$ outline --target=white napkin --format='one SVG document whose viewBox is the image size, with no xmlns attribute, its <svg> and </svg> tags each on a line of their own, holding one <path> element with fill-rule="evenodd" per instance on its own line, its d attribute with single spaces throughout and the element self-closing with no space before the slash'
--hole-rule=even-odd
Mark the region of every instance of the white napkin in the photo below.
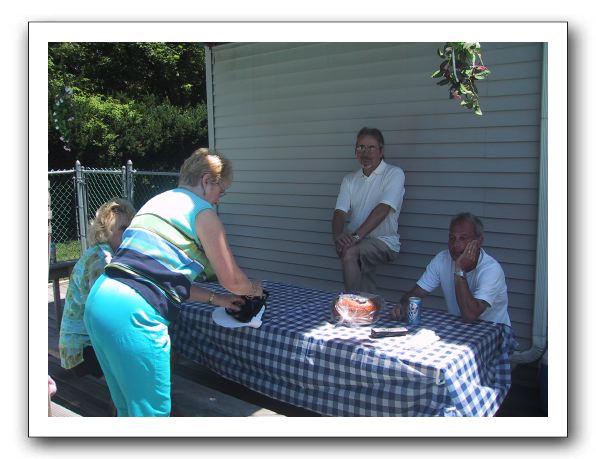
<svg viewBox="0 0 596 459">
<path fill-rule="evenodd" d="M 221 326 L 228 328 L 237 328 L 244 327 L 248 326 L 254 328 L 259 328 L 262 324 L 262 317 L 265 311 L 265 306 L 262 307 L 258 314 L 253 317 L 250 322 L 241 322 L 237 320 L 232 316 L 227 313 L 223 307 L 219 307 L 215 308 L 212 314 L 212 318 L 215 323 Z"/>
<path fill-rule="evenodd" d="M 409 340 L 405 343 L 406 348 L 414 350 L 420 350 L 433 343 L 440 340 L 440 336 L 436 335 L 434 331 L 426 329 L 422 329 L 415 334 L 416 335 L 411 336 Z"/>
</svg>

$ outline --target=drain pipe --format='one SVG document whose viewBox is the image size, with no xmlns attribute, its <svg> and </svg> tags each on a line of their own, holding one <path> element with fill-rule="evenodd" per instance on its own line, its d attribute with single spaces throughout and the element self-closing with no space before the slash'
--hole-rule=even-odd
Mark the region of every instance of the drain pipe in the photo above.
<svg viewBox="0 0 596 459">
<path fill-rule="evenodd" d="M 547 137 L 548 125 L 547 75 L 548 61 L 548 43 L 543 43 L 543 50 L 541 109 L 541 126 L 539 180 L 538 217 L 535 282 L 532 336 L 532 345 L 529 349 L 513 353 L 511 357 L 512 363 L 530 363 L 539 360 L 547 350 L 547 321 L 548 299 L 548 282 L 547 278 L 548 268 L 547 235 L 547 227 L 548 215 L 547 211 L 548 169 L 547 159 L 548 151 Z"/>
</svg>

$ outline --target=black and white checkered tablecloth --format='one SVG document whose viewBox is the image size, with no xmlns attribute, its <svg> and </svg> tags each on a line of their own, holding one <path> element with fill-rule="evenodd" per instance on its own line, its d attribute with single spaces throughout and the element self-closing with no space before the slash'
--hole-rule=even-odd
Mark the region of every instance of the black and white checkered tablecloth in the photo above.
<svg viewBox="0 0 596 459">
<path fill-rule="evenodd" d="M 224 377 L 270 397 L 329 416 L 493 416 L 503 401 L 511 383 L 509 357 L 512 335 L 510 327 L 483 321 L 467 324 L 457 317 L 423 308 L 421 326 L 408 328 L 414 333 L 422 328 L 433 330 L 441 339 L 420 351 L 406 349 L 408 337 L 369 338 L 371 326 L 352 327 L 338 326 L 330 322 L 330 307 L 337 294 L 329 292 L 264 281 L 263 286 L 270 294 L 262 326 L 257 329 L 247 327 L 232 329 L 221 327 L 212 321 L 213 306 L 197 303 L 188 303 L 171 331 L 173 347 L 184 356 L 209 368 Z M 387 304 L 375 327 L 404 325 L 390 319 L 391 304 Z M 226 292 L 218 284 L 203 284 L 208 288 Z"/>
</svg>

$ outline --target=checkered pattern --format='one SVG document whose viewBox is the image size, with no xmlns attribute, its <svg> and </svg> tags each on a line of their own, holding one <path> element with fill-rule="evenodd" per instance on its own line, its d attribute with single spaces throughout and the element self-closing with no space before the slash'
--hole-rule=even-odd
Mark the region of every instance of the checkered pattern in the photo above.
<svg viewBox="0 0 596 459">
<path fill-rule="evenodd" d="M 350 327 L 334 325 L 329 311 L 337 294 L 272 282 L 263 282 L 270 295 L 262 326 L 257 329 L 249 327 L 230 329 L 216 325 L 211 318 L 213 306 L 188 302 L 171 332 L 174 349 L 186 357 L 206 366 L 226 378 L 235 381 L 270 397 L 329 416 L 493 416 L 501 404 L 511 384 L 509 352 L 512 341 L 511 329 L 504 325 L 481 321 L 468 325 L 457 317 L 423 308 L 421 326 L 409 328 L 414 333 L 421 328 L 432 329 L 442 339 L 419 351 L 405 349 L 410 336 L 373 339 L 369 337 L 371 326 Z M 395 305 L 388 303 L 375 326 L 386 327 L 401 325 L 390 318 L 390 311 Z M 202 284 L 208 288 L 224 292 L 218 284 Z"/>
</svg>

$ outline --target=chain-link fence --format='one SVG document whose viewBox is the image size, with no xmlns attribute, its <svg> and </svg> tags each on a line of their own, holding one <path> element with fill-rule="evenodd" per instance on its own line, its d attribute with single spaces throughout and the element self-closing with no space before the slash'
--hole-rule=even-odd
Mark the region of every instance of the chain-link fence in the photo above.
<svg viewBox="0 0 596 459">
<path fill-rule="evenodd" d="M 51 238 L 56 247 L 56 257 L 58 261 L 78 258 L 87 247 L 86 234 L 89 221 L 104 202 L 117 197 L 128 198 L 137 210 L 153 196 L 177 186 L 179 173 L 140 171 L 134 170 L 130 161 L 120 169 L 86 169 L 77 161 L 74 169 L 68 170 L 48 171 L 51 214 Z"/>
</svg>

